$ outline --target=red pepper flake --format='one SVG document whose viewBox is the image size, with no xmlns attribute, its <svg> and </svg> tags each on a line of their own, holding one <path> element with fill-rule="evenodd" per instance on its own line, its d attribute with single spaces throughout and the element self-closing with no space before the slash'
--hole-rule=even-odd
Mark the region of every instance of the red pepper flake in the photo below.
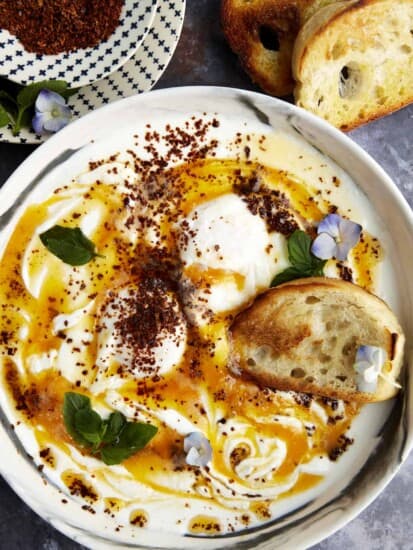
<svg viewBox="0 0 413 550">
<path fill-rule="evenodd" d="M 0 0 L 0 28 L 6 29 L 18 38 L 28 52 L 50 55 L 92 47 L 109 38 L 118 26 L 124 0 L 106 0 L 102 10 L 102 2 L 98 0 L 46 0 Z"/>
</svg>

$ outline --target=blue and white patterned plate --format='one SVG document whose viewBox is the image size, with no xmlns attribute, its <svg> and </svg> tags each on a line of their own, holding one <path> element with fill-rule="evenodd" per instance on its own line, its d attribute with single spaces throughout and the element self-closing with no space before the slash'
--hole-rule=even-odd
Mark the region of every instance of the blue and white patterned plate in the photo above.
<svg viewBox="0 0 413 550">
<path fill-rule="evenodd" d="M 167 66 L 175 50 L 181 32 L 185 11 L 185 0 L 159 0 L 152 26 L 138 49 L 131 59 L 120 68 L 109 76 L 91 85 L 82 88 L 68 100 L 75 120 L 96 108 L 116 100 L 150 90 L 158 80 Z M 13 136 L 10 127 L 0 128 L 0 142 L 31 144 L 38 144 L 45 141 L 48 137 L 36 135 L 33 130 L 25 128 L 21 130 L 17 136 Z"/>
<path fill-rule="evenodd" d="M 153 21 L 158 0 L 125 0 L 121 15 L 119 26 L 110 37 L 93 48 L 81 49 L 56 55 L 43 55 L 27 52 L 17 38 L 4 29 L 0 29 L 0 75 L 4 76 L 15 82 L 26 85 L 36 81 L 47 79 L 62 79 L 68 82 L 72 88 L 86 85 L 101 79 L 116 70 L 130 58 L 141 44 Z"/>
</svg>

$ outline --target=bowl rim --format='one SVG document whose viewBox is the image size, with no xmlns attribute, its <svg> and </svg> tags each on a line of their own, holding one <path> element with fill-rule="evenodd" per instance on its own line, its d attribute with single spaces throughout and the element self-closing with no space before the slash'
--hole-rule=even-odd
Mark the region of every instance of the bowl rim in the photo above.
<svg viewBox="0 0 413 550">
<path fill-rule="evenodd" d="M 320 133 L 344 147 L 352 156 L 367 166 L 394 201 L 396 206 L 413 236 L 413 212 L 400 190 L 379 164 L 354 141 L 322 119 L 296 106 L 263 94 L 241 89 L 216 86 L 186 86 L 158 89 L 142 95 L 134 96 L 112 103 L 94 111 L 74 122 L 52 137 L 30 155 L 13 173 L 4 184 L 0 191 L 0 196 L 10 191 L 11 195 L 15 195 L 14 188 L 19 180 L 26 174 L 27 168 L 34 164 L 38 169 L 51 158 L 58 158 L 65 146 L 65 142 L 76 144 L 76 137 L 81 129 L 86 132 L 83 138 L 85 144 L 89 142 L 89 135 L 93 137 L 93 122 L 105 117 L 109 112 L 127 108 L 132 105 L 146 101 L 148 97 L 167 100 L 167 104 L 171 102 L 171 96 L 175 94 L 199 98 L 208 97 L 212 94 L 229 98 L 244 97 L 254 102 L 269 104 L 278 111 L 296 115 L 310 125 L 316 134 Z M 311 535 L 306 534 L 305 545 L 296 547 L 303 548 L 317 543 L 339 530 L 363 511 L 383 490 L 396 474 L 413 447 L 413 413 L 411 409 L 407 435 L 403 443 L 403 451 L 398 461 L 391 470 L 387 470 L 384 476 L 376 482 L 374 490 L 358 499 L 356 503 L 341 513 L 340 517 L 334 519 L 331 526 Z M 61 517 L 54 519 L 49 517 L 17 481 L 4 464 L 0 468 L 6 480 L 25 502 L 47 521 L 53 524 L 56 528 L 80 542 L 102 548 L 106 545 L 96 546 L 98 538 L 68 523 L 62 525 Z M 114 542 L 109 547 L 115 548 Z"/>
</svg>

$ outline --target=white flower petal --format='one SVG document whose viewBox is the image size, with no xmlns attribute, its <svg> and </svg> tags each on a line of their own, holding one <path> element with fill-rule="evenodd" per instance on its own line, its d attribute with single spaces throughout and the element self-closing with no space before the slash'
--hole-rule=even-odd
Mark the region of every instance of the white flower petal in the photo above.
<svg viewBox="0 0 413 550">
<path fill-rule="evenodd" d="M 346 260 L 349 252 L 357 243 L 359 241 L 362 228 L 360 225 L 350 220 L 341 219 L 339 226 L 339 232 L 338 253 L 337 258 L 340 260 Z"/>
<path fill-rule="evenodd" d="M 378 381 L 378 375 L 374 380 L 370 381 L 366 381 L 363 375 L 357 375 L 356 378 L 356 383 L 358 391 L 368 393 L 375 393 L 377 389 Z"/>
<path fill-rule="evenodd" d="M 55 92 L 46 89 L 42 89 L 39 93 L 36 100 L 35 105 L 35 109 L 40 112 L 51 111 L 56 106 L 64 106 L 66 102 L 64 98 L 60 95 Z"/>
<path fill-rule="evenodd" d="M 45 124 L 46 124 L 52 119 L 52 115 L 48 112 L 40 113 L 40 112 L 35 114 L 32 120 L 32 125 L 35 132 L 40 135 L 43 135 L 49 133 L 45 129 Z"/>
<path fill-rule="evenodd" d="M 350 220 L 341 219 L 339 226 L 339 231 L 341 240 L 351 243 L 352 248 L 359 240 L 362 228 L 362 226 Z"/>
<path fill-rule="evenodd" d="M 386 352 L 381 348 L 375 346 L 363 345 L 357 349 L 354 367 L 357 374 L 356 377 L 356 382 L 358 390 L 364 392 L 373 393 L 377 390 L 378 378 L 386 358 Z"/>
<path fill-rule="evenodd" d="M 202 462 L 201 457 L 198 451 L 195 447 L 191 447 L 188 453 L 187 452 L 186 460 L 187 464 L 191 465 L 192 466 L 202 466 Z"/>
<path fill-rule="evenodd" d="M 187 454 L 186 459 L 188 465 L 201 467 L 206 466 L 212 457 L 212 448 L 207 438 L 200 432 L 192 432 L 185 437 L 184 442 L 184 449 Z"/>
<path fill-rule="evenodd" d="M 317 231 L 318 234 L 324 233 L 328 234 L 335 239 L 339 237 L 339 226 L 342 219 L 339 215 L 335 214 L 329 214 L 322 220 L 318 226 Z"/>
<path fill-rule="evenodd" d="M 63 128 L 64 127 L 70 122 L 70 118 L 62 117 L 51 117 L 51 118 L 45 121 L 44 124 L 44 129 L 49 132 L 56 132 Z"/>
<path fill-rule="evenodd" d="M 382 367 L 386 359 L 386 352 L 381 348 L 376 346 L 364 345 L 360 345 L 357 350 L 355 360 L 356 363 L 361 362 L 366 362 L 372 365 L 377 364 Z"/>
<path fill-rule="evenodd" d="M 350 251 L 353 246 L 352 244 L 347 242 L 348 241 L 342 241 L 337 244 L 336 249 L 335 258 L 338 260 L 343 261 L 347 260 L 348 255 Z"/>
<path fill-rule="evenodd" d="M 337 247 L 336 242 L 332 236 L 326 233 L 320 233 L 313 242 L 311 248 L 312 254 L 318 258 L 325 260 L 329 259 L 335 256 Z"/>
</svg>

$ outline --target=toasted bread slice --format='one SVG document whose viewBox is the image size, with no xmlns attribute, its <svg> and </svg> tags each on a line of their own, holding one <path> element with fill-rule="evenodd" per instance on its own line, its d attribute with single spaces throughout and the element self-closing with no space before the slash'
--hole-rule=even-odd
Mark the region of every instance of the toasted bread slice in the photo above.
<svg viewBox="0 0 413 550">
<path fill-rule="evenodd" d="M 239 57 L 242 65 L 251 78 L 267 93 L 277 96 L 285 96 L 292 93 L 294 84 L 291 69 L 291 62 L 293 45 L 300 27 L 307 18 L 319 7 L 329 4 L 333 0 L 223 0 L 221 10 L 222 27 L 231 48 Z"/>
<path fill-rule="evenodd" d="M 262 384 L 277 389 L 311 393 L 327 397 L 359 402 L 371 402 L 384 400 L 393 397 L 399 389 L 394 384 L 399 374 L 403 359 L 404 337 L 402 330 L 394 314 L 382 300 L 358 286 L 338 279 L 317 277 L 296 280 L 271 289 L 260 295 L 252 305 L 236 317 L 230 329 L 231 355 L 231 365 L 236 370 L 247 373 Z M 357 348 L 362 345 L 380 347 L 386 352 L 387 358 L 384 364 L 374 393 L 359 391 L 354 366 Z"/>
<path fill-rule="evenodd" d="M 294 92 L 296 104 L 324 118 L 342 130 L 348 130 L 396 110 L 413 101 L 413 0 L 352 0 L 348 2 L 338 2 L 318 10 L 303 26 L 298 34 L 293 53 L 292 65 L 294 77 L 297 82 Z"/>
</svg>

